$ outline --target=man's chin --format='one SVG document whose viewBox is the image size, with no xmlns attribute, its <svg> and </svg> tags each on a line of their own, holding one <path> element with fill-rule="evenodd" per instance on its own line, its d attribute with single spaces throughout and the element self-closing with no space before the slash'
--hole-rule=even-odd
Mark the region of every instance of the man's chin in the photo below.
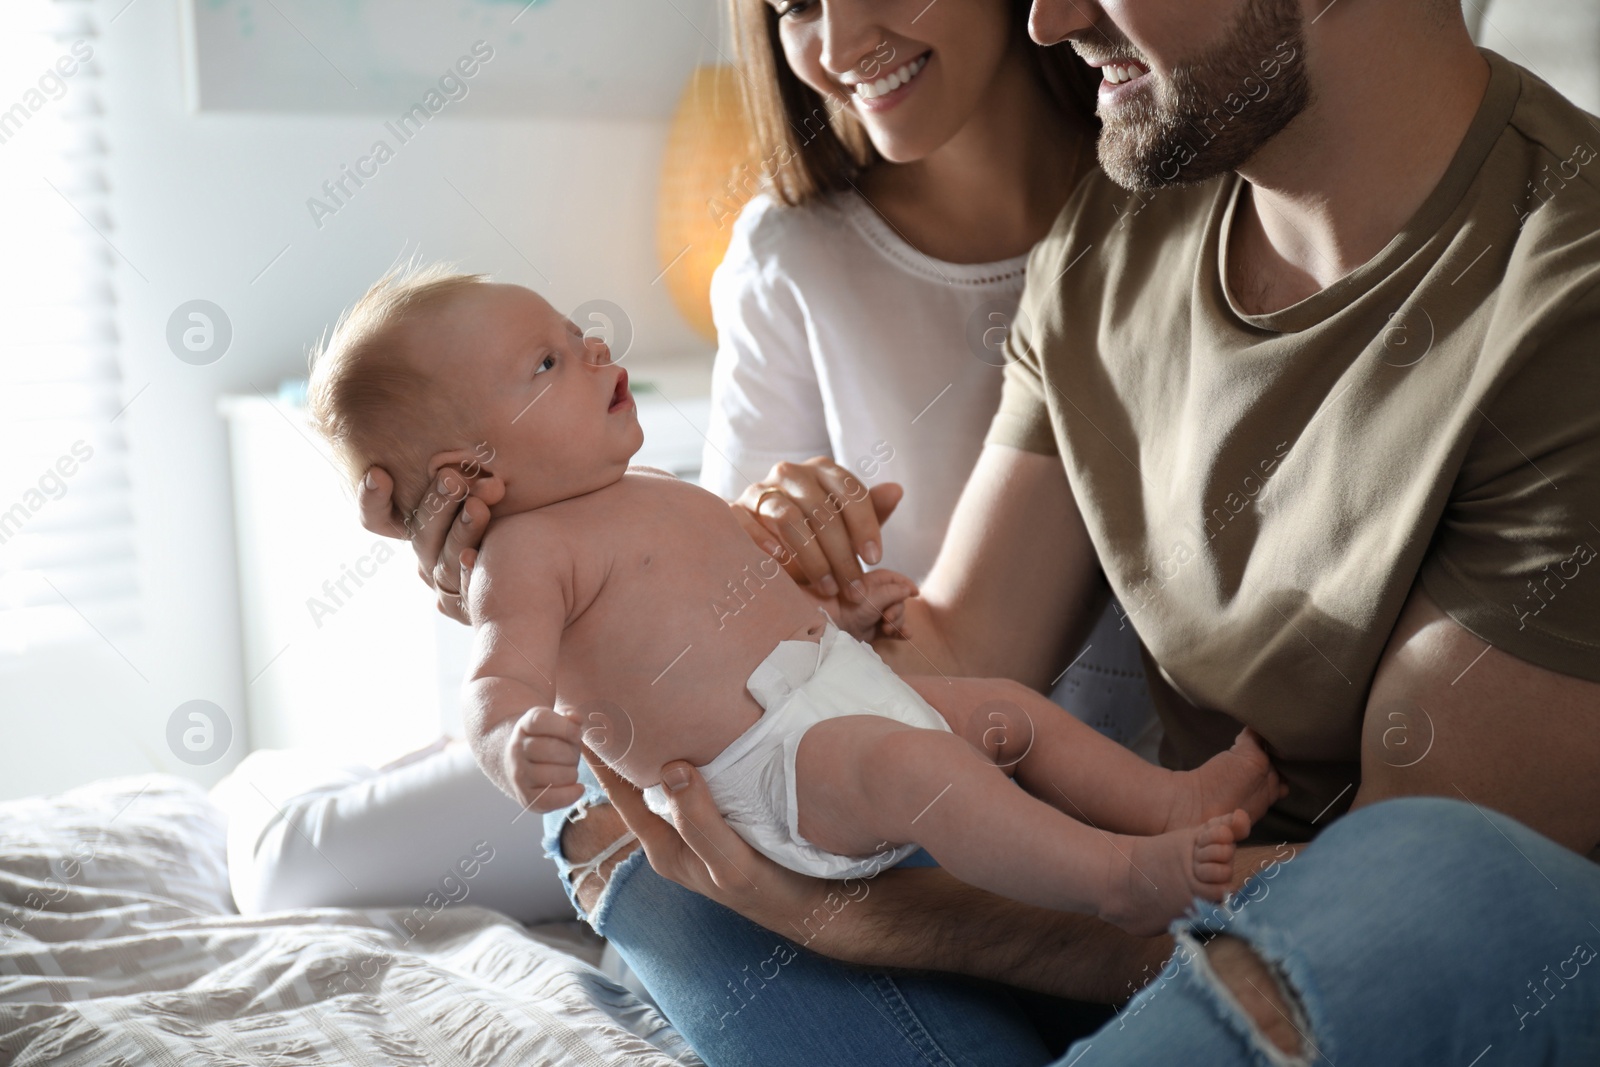
<svg viewBox="0 0 1600 1067">
<path fill-rule="evenodd" d="M 1103 131 L 1098 146 L 1098 157 L 1102 170 L 1119 186 L 1131 192 L 1143 192 L 1201 184 L 1234 169 L 1228 163 L 1197 154 L 1184 142 L 1159 143 L 1122 131 Z"/>
</svg>

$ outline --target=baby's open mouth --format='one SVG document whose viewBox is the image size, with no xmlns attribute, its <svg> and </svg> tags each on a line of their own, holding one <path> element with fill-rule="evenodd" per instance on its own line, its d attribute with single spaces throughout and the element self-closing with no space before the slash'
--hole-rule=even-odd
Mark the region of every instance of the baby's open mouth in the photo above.
<svg viewBox="0 0 1600 1067">
<path fill-rule="evenodd" d="M 613 391 L 607 412 L 613 412 L 626 405 L 631 399 L 627 390 L 628 376 L 627 372 L 624 368 L 620 373 Z"/>
</svg>

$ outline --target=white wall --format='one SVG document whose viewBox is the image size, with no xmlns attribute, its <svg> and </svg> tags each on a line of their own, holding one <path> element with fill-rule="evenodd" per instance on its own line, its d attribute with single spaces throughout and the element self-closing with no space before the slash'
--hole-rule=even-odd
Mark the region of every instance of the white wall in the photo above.
<svg viewBox="0 0 1600 1067">
<path fill-rule="evenodd" d="M 36 654 L 0 673 L 0 798 L 66 788 L 98 777 L 157 769 L 213 781 L 241 757 L 245 679 L 264 665 L 242 663 L 227 446 L 216 400 L 232 392 L 274 391 L 280 378 L 304 374 L 306 347 L 335 315 L 403 251 L 449 259 L 540 290 L 560 309 L 601 296 L 625 308 L 636 327 L 632 362 L 645 369 L 653 358 L 710 350 L 680 319 L 656 278 L 654 207 L 664 122 L 475 119 L 471 97 L 449 106 L 318 230 L 305 201 L 381 136 L 383 116 L 248 116 L 187 112 L 179 0 L 111 0 L 98 6 L 103 35 L 97 46 L 110 131 L 115 245 L 124 258 L 116 274 L 126 399 L 144 389 L 120 420 L 129 439 L 146 618 L 143 634 L 116 642 L 123 656 L 92 635 L 78 648 Z M 212 765 L 190 768 L 167 750 L 166 721 L 180 703 L 209 699 L 230 713 L 238 729 L 230 752 Z M 167 348 L 164 333 L 173 308 L 196 297 L 220 304 L 232 321 L 233 345 L 219 362 L 198 368 L 179 361 Z M 295 522 L 295 500 L 285 499 L 278 521 Z"/>
</svg>

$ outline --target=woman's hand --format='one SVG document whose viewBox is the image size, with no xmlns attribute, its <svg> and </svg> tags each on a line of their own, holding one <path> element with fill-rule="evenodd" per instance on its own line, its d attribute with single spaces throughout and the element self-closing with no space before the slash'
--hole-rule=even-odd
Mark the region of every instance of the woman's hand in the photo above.
<svg viewBox="0 0 1600 1067">
<path fill-rule="evenodd" d="M 376 534 L 410 541 L 419 561 L 419 577 L 436 591 L 439 611 L 460 622 L 471 624 L 465 606 L 471 568 L 490 519 L 489 508 L 504 497 L 505 488 L 499 479 L 485 473 L 469 480 L 461 470 L 451 467 L 441 469 L 417 511 L 410 516 L 403 515 L 393 500 L 393 480 L 382 467 L 372 466 L 367 472 L 357 498 L 363 527 Z"/>
<path fill-rule="evenodd" d="M 857 477 L 828 457 L 816 457 L 802 463 L 782 462 L 774 465 L 766 478 L 749 486 L 731 507 L 754 541 L 780 562 L 796 582 L 813 585 L 823 597 L 838 597 L 855 605 L 864 602 L 855 585 L 864 575 L 859 560 L 874 566 L 882 559 L 881 527 L 903 497 L 903 488 L 897 483 L 884 483 L 868 489 Z"/>
<path fill-rule="evenodd" d="M 793 931 L 837 885 L 786 869 L 756 851 L 729 826 L 717 809 L 702 778 L 691 764 L 679 760 L 663 768 L 663 784 L 675 821 L 668 823 L 649 809 L 638 790 L 585 749 L 584 756 L 626 825 L 638 838 L 653 869 L 662 876 L 723 905 L 765 927 L 781 933 Z"/>
</svg>

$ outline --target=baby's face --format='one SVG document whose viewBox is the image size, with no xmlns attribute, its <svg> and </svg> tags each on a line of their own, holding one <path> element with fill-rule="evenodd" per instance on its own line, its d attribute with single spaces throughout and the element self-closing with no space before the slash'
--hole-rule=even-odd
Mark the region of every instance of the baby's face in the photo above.
<svg viewBox="0 0 1600 1067">
<path fill-rule="evenodd" d="M 625 370 L 613 364 L 608 346 L 600 339 L 585 339 L 581 330 L 533 291 L 514 285 L 487 284 L 471 289 L 419 325 L 418 350 L 431 354 L 434 376 L 464 410 L 465 421 L 479 429 L 483 439 L 464 451 L 507 486 L 505 498 L 491 509 L 493 515 L 512 514 L 597 490 L 620 479 L 643 440 Z M 433 459 L 434 469 L 464 461 L 442 452 Z"/>
</svg>

